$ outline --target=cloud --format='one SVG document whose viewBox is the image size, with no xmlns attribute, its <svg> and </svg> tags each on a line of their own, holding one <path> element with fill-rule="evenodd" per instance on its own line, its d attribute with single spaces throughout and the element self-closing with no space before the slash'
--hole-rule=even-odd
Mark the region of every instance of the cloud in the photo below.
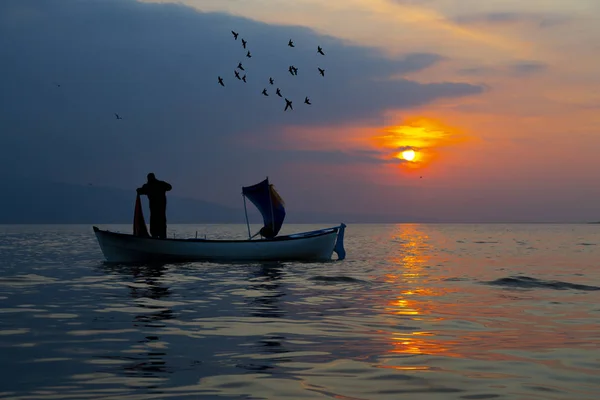
<svg viewBox="0 0 600 400">
<path fill-rule="evenodd" d="M 494 72 L 497 72 L 497 69 L 490 67 L 478 66 L 480 67 L 472 67 L 462 68 L 457 71 L 458 74 L 468 76 L 482 76 L 490 74 Z"/>
<path fill-rule="evenodd" d="M 351 45 L 332 37 L 319 35 L 307 28 L 270 25 L 221 13 L 205 13 L 177 4 L 146 4 L 128 0 L 51 1 L 5 0 L 0 3 L 0 51 L 7 62 L 0 63 L 0 86 L 4 89 L 0 111 L 0 167 L 24 174 L 39 174 L 73 181 L 110 179 L 112 183 L 123 186 L 145 175 L 148 169 L 160 170 L 187 185 L 200 179 L 215 180 L 224 185 L 233 184 L 225 180 L 239 176 L 243 179 L 271 170 L 287 160 L 304 160 L 308 162 L 349 162 L 347 157 L 366 162 L 372 155 L 350 153 L 339 155 L 290 151 L 285 159 L 274 157 L 265 149 L 258 158 L 262 144 L 286 126 L 312 126 L 378 120 L 385 110 L 417 107 L 444 97 L 456 97 L 479 94 L 484 88 L 470 84 L 446 82 L 424 84 L 398 77 L 434 65 L 443 58 L 437 54 L 415 53 L 392 59 L 373 49 Z M 253 58 L 247 59 L 239 41 L 232 40 L 231 28 L 247 39 Z M 294 112 L 283 112 L 285 102 L 273 94 L 277 85 L 294 103 Z M 247 85 L 235 79 L 233 72 L 240 60 L 246 67 Z M 240 139 L 253 138 L 255 153 L 239 144 Z M 292 77 L 286 70 L 291 63 L 299 68 L 297 77 Z M 226 87 L 217 85 L 217 75 L 224 77 Z M 288 38 L 293 38 L 297 47 L 293 49 L 287 47 Z M 317 45 L 323 46 L 326 56 L 316 54 Z M 259 94 L 265 86 L 271 94 L 268 98 Z M 302 104 L 305 95 L 311 98 L 312 106 Z M 325 68 L 325 78 L 318 75 L 317 66 Z M 275 78 L 275 87 L 268 84 L 268 76 Z M 113 113 L 119 113 L 124 119 L 116 120 Z"/>
<path fill-rule="evenodd" d="M 372 150 L 308 150 L 280 149 L 269 154 L 270 161 L 282 164 L 290 160 L 302 160 L 303 163 L 311 164 L 334 165 L 378 164 L 401 163 L 404 161 L 387 156 L 384 151 Z M 260 157 L 265 155 L 258 149 L 256 150 L 248 150 L 249 154 L 254 154 L 255 157 Z"/>
<path fill-rule="evenodd" d="M 492 66 L 481 66 L 462 68 L 457 71 L 459 75 L 472 76 L 480 76 L 501 75 L 501 74 L 521 77 L 522 76 L 529 75 L 542 72 L 548 69 L 548 65 L 542 62 L 533 60 L 522 60 L 503 65 L 491 67 Z"/>
<path fill-rule="evenodd" d="M 569 22 L 573 19 L 567 15 L 563 15 L 544 13 L 509 12 L 489 12 L 487 13 L 476 13 L 460 15 L 452 19 L 457 23 L 463 25 L 490 24 L 505 25 L 509 24 L 522 23 L 534 24 L 541 28 L 548 28 L 557 25 L 564 24 Z"/>
<path fill-rule="evenodd" d="M 522 62 L 517 62 L 509 66 L 509 68 L 514 74 L 519 75 L 526 75 L 543 71 L 547 69 L 547 65 L 545 63 L 534 61 L 520 61 Z"/>
</svg>

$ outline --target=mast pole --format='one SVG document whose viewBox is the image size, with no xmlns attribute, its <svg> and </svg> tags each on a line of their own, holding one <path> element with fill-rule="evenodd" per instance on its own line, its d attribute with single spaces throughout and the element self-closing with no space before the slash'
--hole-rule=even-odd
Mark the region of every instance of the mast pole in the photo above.
<svg viewBox="0 0 600 400">
<path fill-rule="evenodd" d="M 247 213 L 246 200 L 245 196 L 242 192 L 242 195 L 244 203 L 244 208 L 246 221 L 247 225 L 249 240 L 252 239 L 251 233 L 250 230 L 248 217 Z"/>
<path fill-rule="evenodd" d="M 274 212 L 272 199 L 269 181 L 267 175 L 266 180 L 267 178 L 267 185 L 269 198 L 271 211 L 271 219 L 272 217 L 271 224 L 272 230 L 274 233 Z"/>
</svg>

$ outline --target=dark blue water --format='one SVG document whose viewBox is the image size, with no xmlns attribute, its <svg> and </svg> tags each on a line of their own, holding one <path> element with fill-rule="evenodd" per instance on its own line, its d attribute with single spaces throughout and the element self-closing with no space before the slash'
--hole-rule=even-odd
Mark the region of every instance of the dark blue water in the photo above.
<svg viewBox="0 0 600 400">
<path fill-rule="evenodd" d="M 279 263 L 235 265 L 200 263 L 154 266 L 105 265 L 90 226 L 0 226 L 0 399 L 332 399 L 596 399 L 600 390 L 600 228 L 596 225 L 349 225 L 346 232 L 346 261 L 314 264 Z M 179 226 L 170 226 L 170 235 L 221 237 L 246 235 L 246 226 Z M 287 226 L 286 232 L 311 230 L 322 226 Z M 131 231 L 130 225 L 110 228 Z"/>
</svg>

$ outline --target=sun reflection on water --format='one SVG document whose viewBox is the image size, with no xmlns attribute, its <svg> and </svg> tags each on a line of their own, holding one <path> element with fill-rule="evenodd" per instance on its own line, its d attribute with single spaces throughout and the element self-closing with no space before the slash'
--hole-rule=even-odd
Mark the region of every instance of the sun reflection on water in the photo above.
<svg viewBox="0 0 600 400">
<path fill-rule="evenodd" d="M 429 236 L 416 224 L 397 225 L 390 240 L 399 244 L 389 258 L 391 271 L 385 274 L 385 282 L 393 287 L 392 295 L 386 298 L 390 299 L 385 303 L 384 313 L 426 323 L 434 323 L 446 320 L 438 311 L 438 307 L 443 307 L 445 303 L 437 299 L 449 294 L 449 290 L 432 284 L 428 271 L 432 248 Z M 388 332 L 389 344 L 388 354 L 433 355 L 442 355 L 452 357 L 461 356 L 452 347 L 452 343 L 439 340 L 436 332 L 421 329 L 412 331 Z M 401 369 L 407 368 L 416 369 L 428 369 L 428 366 L 402 366 Z M 394 365 L 394 369 L 401 368 Z"/>
</svg>

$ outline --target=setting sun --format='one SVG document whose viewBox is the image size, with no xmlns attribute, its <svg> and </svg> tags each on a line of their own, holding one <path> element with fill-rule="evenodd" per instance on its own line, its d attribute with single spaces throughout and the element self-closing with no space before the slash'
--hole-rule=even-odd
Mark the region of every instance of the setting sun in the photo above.
<svg viewBox="0 0 600 400">
<path fill-rule="evenodd" d="M 400 164 L 403 168 L 420 169 L 427 166 L 439 156 L 440 149 L 451 145 L 455 145 L 470 139 L 470 137 L 457 128 L 449 126 L 438 120 L 426 117 L 412 117 L 403 119 L 402 124 L 388 126 L 382 129 L 383 135 L 372 137 L 375 146 L 384 151 L 390 151 L 389 157 L 404 161 L 409 161 Z"/>
<path fill-rule="evenodd" d="M 412 150 L 406 150 L 401 153 L 402 158 L 408 161 L 412 161 L 414 160 L 416 155 L 414 151 Z"/>
</svg>

